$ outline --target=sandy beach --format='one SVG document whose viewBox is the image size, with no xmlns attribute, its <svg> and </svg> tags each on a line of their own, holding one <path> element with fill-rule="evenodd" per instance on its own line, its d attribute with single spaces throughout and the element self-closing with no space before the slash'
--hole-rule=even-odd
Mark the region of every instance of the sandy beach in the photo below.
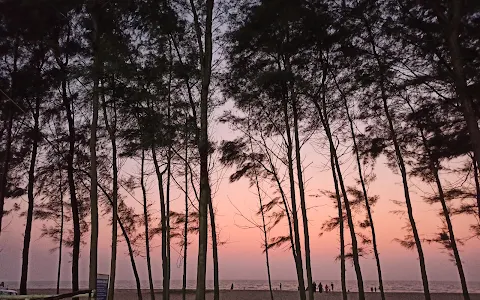
<svg viewBox="0 0 480 300">
<path fill-rule="evenodd" d="M 260 291 L 248 290 L 222 290 L 220 293 L 220 299 L 229 300 L 269 300 L 270 298 L 269 292 L 264 290 Z M 423 300 L 424 298 L 423 294 L 419 293 L 387 293 L 385 298 L 392 300 Z M 125 290 L 116 290 L 115 295 L 115 300 L 134 300 L 138 298 L 135 290 Z M 298 299 L 298 292 L 294 291 L 277 291 L 279 290 L 273 292 L 275 300 L 293 300 Z M 450 293 L 446 294 L 432 293 L 432 300 L 459 300 L 463 299 L 462 295 Z M 342 300 L 341 293 L 335 292 L 331 293 L 315 293 L 315 299 L 328 300 Z M 28 294 L 56 294 L 51 290 L 31 290 Z M 367 300 L 381 300 L 380 293 L 367 293 Z M 182 294 L 178 290 L 171 293 L 171 300 L 178 300 L 182 299 Z M 194 291 L 189 290 L 187 294 L 187 299 L 191 300 L 195 299 Z M 470 294 L 471 300 L 480 300 L 480 294 Z M 348 299 L 358 299 L 358 295 L 355 293 L 349 293 Z M 144 299 L 149 299 L 149 292 L 144 289 L 143 294 Z M 213 292 L 207 292 L 207 299 L 213 300 Z M 162 299 L 161 290 L 156 292 L 156 299 Z"/>
</svg>

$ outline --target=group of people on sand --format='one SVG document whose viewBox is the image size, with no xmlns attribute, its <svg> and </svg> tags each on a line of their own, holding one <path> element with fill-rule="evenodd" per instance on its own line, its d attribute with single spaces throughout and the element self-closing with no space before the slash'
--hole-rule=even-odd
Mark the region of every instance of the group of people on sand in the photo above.
<svg viewBox="0 0 480 300">
<path fill-rule="evenodd" d="M 334 290 L 334 284 L 332 283 L 331 282 L 330 287 L 327 283 L 324 288 L 321 282 L 318 285 L 318 291 L 319 293 L 323 293 L 324 290 L 326 292 L 324 293 L 333 292 Z M 315 293 L 317 290 L 317 286 L 316 282 L 313 282 L 312 285 L 312 289 Z M 307 286 L 306 291 L 310 290 L 309 289 Z M 299 286 L 298 289 L 300 289 Z"/>
</svg>

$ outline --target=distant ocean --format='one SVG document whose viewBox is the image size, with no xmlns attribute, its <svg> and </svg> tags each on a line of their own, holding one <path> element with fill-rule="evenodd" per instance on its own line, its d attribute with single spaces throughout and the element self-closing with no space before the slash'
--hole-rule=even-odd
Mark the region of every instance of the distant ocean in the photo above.
<svg viewBox="0 0 480 300">
<path fill-rule="evenodd" d="M 230 289 L 232 282 L 235 290 L 268 290 L 268 281 L 264 280 L 220 280 L 220 289 Z M 423 293 L 422 281 L 384 281 L 384 287 L 386 292 L 402 292 Z M 430 281 L 429 285 L 431 293 L 461 293 L 461 286 L 459 282 L 445 281 Z M 56 282 L 50 281 L 30 281 L 28 285 L 28 289 L 54 289 L 56 286 Z M 272 283 L 274 289 L 278 290 L 281 282 L 282 286 L 282 290 L 298 290 L 298 285 L 296 281 L 287 281 L 273 280 Z M 116 284 L 116 288 L 121 289 L 136 289 L 135 282 L 130 280 L 117 280 Z M 321 280 L 322 286 L 334 284 L 334 291 L 341 291 L 341 283 L 337 280 Z M 480 282 L 469 282 L 468 285 L 469 292 L 474 293 L 480 293 Z M 364 286 L 366 291 L 370 291 L 370 289 L 376 286 L 378 291 L 378 282 L 374 281 L 365 281 Z M 171 289 L 181 289 L 182 285 L 182 280 L 171 280 Z M 356 281 L 347 281 L 347 288 L 352 292 L 357 291 Z M 17 289 L 19 285 L 18 282 L 5 282 L 8 287 Z M 195 289 L 195 281 L 191 280 L 187 282 L 187 289 Z M 61 282 L 61 288 L 69 289 L 71 285 L 69 281 Z M 156 289 L 161 289 L 162 285 L 161 281 L 157 280 L 153 283 Z M 148 281 L 141 281 L 142 289 L 148 289 Z M 213 281 L 207 281 L 207 289 L 213 289 Z M 89 284 L 86 282 L 80 282 L 81 288 L 86 288 Z M 317 279 L 316 284 L 320 283 Z"/>
</svg>

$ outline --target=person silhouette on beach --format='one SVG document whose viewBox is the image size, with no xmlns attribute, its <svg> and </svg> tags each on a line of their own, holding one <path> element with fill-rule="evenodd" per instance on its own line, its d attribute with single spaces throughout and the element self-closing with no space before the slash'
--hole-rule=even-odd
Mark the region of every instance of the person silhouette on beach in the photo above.
<svg viewBox="0 0 480 300">
<path fill-rule="evenodd" d="M 325 292 L 328 293 L 329 291 L 328 285 L 325 285 Z"/>
<path fill-rule="evenodd" d="M 377 292 L 377 287 L 376 288 L 375 286 L 374 291 Z"/>
<path fill-rule="evenodd" d="M 334 285 L 335 284 L 331 283 L 331 290 L 333 293 L 334 289 Z"/>
<path fill-rule="evenodd" d="M 234 288 L 233 282 L 231 285 L 231 288 L 229 289 L 233 290 Z"/>
<path fill-rule="evenodd" d="M 374 290 L 373 286 L 372 288 L 371 286 L 371 292 L 375 291 Z"/>
<path fill-rule="evenodd" d="M 282 290 L 282 284 L 281 282 L 279 286 L 280 290 Z"/>
<path fill-rule="evenodd" d="M 312 284 L 312 289 L 315 294 L 317 286 L 317 285 L 314 281 Z"/>
<path fill-rule="evenodd" d="M 319 293 L 322 293 L 323 291 L 323 286 L 321 282 L 320 282 L 318 286 Z"/>
</svg>

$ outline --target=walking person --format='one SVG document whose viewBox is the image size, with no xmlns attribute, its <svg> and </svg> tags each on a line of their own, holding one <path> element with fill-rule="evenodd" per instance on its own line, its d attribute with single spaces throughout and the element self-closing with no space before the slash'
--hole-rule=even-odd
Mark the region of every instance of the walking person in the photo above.
<svg viewBox="0 0 480 300">
<path fill-rule="evenodd" d="M 335 284 L 331 283 L 331 290 L 333 293 L 334 289 L 334 285 Z"/>
</svg>

